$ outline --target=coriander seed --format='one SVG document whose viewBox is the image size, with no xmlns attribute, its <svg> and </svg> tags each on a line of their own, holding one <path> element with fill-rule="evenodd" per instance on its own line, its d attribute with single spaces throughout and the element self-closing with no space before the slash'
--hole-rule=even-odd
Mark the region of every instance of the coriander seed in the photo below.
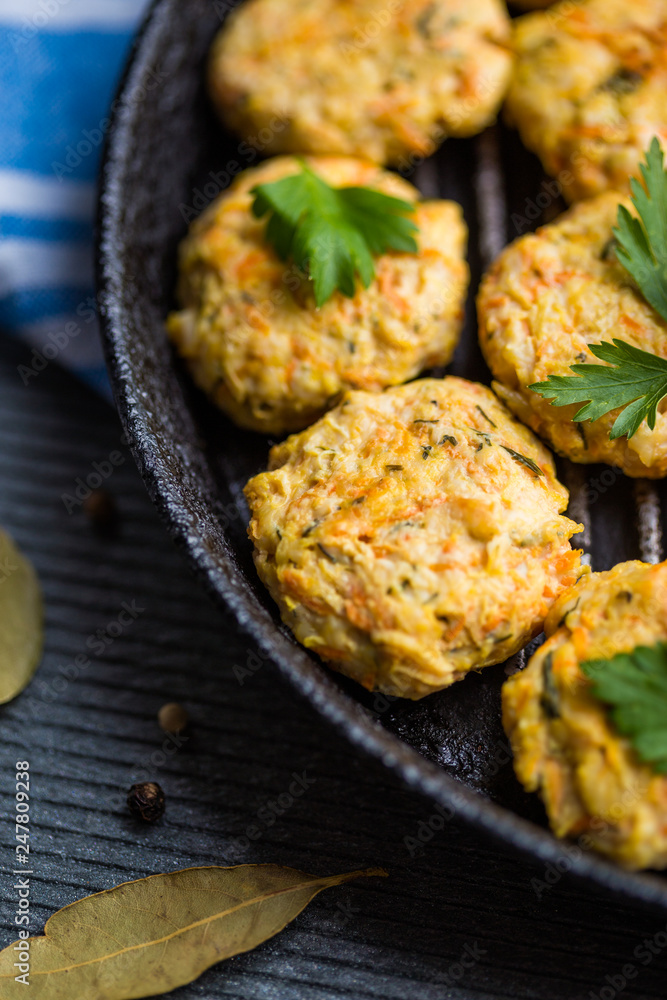
<svg viewBox="0 0 667 1000">
<path fill-rule="evenodd" d="M 158 713 L 158 722 L 163 731 L 172 734 L 179 734 L 183 732 L 187 726 L 189 719 L 187 711 L 179 703 L 173 702 L 162 706 Z"/>
</svg>

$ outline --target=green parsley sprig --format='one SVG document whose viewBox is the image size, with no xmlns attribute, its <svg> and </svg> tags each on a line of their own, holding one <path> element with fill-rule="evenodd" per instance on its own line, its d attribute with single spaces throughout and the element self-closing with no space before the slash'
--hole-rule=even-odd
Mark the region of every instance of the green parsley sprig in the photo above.
<svg viewBox="0 0 667 1000">
<path fill-rule="evenodd" d="M 617 654 L 608 660 L 591 660 L 581 664 L 582 673 L 593 682 L 592 693 L 609 706 L 612 720 L 618 731 L 629 739 L 640 759 L 659 773 L 667 773 L 667 643 L 661 642 L 652 647 L 639 646 L 630 652 Z"/>
<path fill-rule="evenodd" d="M 667 395 L 667 360 L 614 338 L 613 343 L 589 344 L 589 348 L 595 357 L 613 367 L 590 364 L 571 365 L 572 376 L 551 375 L 546 381 L 532 384 L 527 387 L 558 406 L 587 402 L 574 416 L 573 421 L 595 420 L 620 407 L 625 407 L 615 420 L 609 435 L 612 440 L 623 436 L 632 437 L 646 418 L 650 429 L 654 430 L 658 403 Z M 613 229 L 617 259 L 635 280 L 641 292 L 663 319 L 667 320 L 667 174 L 659 141 L 655 136 L 640 168 L 645 188 L 634 177 L 631 181 L 632 200 L 639 217 L 634 217 L 623 204 L 618 207 L 617 227 Z"/>
<path fill-rule="evenodd" d="M 265 237 L 283 260 L 292 259 L 299 268 L 308 274 L 313 283 L 316 306 L 321 307 L 338 288 L 347 297 L 355 296 L 357 274 L 364 287 L 368 287 L 375 276 L 373 257 L 392 249 L 407 253 L 418 253 L 418 246 L 414 236 L 419 227 L 407 216 L 415 212 L 414 204 L 365 187 L 333 188 L 304 163 L 301 172 L 254 188 L 253 214 L 258 218 L 268 215 Z"/>
<path fill-rule="evenodd" d="M 614 339 L 613 343 L 589 344 L 590 352 L 608 365 L 576 364 L 571 366 L 572 376 L 551 375 L 546 381 L 532 384 L 528 388 L 550 400 L 555 407 L 588 401 L 573 417 L 573 421 L 594 420 L 619 407 L 625 407 L 616 418 L 609 434 L 611 440 L 625 435 L 629 438 L 635 434 L 645 418 L 651 431 L 655 426 L 658 403 L 667 395 L 667 361 L 653 354 L 634 347 L 621 340 Z"/>
<path fill-rule="evenodd" d="M 624 205 L 618 205 L 617 227 L 612 230 L 617 241 L 616 256 L 620 262 L 636 281 L 643 295 L 663 319 L 667 320 L 667 174 L 664 168 L 663 152 L 658 139 L 654 137 L 640 169 L 645 185 L 645 189 L 636 178 L 631 178 L 632 203 L 637 211 L 638 218 L 633 216 Z"/>
</svg>

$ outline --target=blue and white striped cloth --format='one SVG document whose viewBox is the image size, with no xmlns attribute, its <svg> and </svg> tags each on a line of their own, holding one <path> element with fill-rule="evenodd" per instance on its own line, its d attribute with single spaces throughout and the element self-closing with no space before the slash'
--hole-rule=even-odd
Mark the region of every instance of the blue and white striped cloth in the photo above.
<svg viewBox="0 0 667 1000">
<path fill-rule="evenodd" d="M 92 228 L 96 193 L 95 185 L 103 138 L 109 127 L 109 108 L 137 24 L 148 0 L 0 0 L 0 92 L 3 101 L 0 116 L 0 330 L 20 336 L 31 344 L 31 358 L 18 372 L 26 385 L 51 359 L 68 366 L 99 390 L 109 392 L 100 348 L 93 289 Z"/>
</svg>

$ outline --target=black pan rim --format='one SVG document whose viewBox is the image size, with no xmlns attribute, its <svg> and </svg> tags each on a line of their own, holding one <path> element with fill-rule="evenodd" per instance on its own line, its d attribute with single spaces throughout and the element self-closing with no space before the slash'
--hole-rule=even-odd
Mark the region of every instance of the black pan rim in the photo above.
<svg viewBox="0 0 667 1000">
<path fill-rule="evenodd" d="M 154 0 L 135 39 L 114 103 L 113 119 L 105 141 L 101 165 L 95 241 L 95 264 L 101 334 L 110 378 L 120 419 L 147 490 L 174 541 L 184 550 L 195 573 L 216 603 L 232 611 L 244 633 L 274 662 L 282 674 L 313 707 L 351 741 L 397 774 L 407 785 L 488 834 L 491 838 L 545 863 L 565 865 L 568 873 L 637 902 L 667 909 L 667 880 L 657 875 L 628 872 L 596 854 L 573 855 L 550 832 L 482 796 L 454 779 L 365 715 L 355 701 L 334 685 L 324 669 L 314 674 L 311 663 L 302 652 L 272 621 L 245 585 L 232 559 L 224 553 L 214 558 L 199 535 L 193 531 L 184 505 L 183 483 L 175 483 L 153 446 L 146 408 L 123 342 L 123 330 L 131 326 L 131 317 L 122 307 L 122 257 L 124 244 L 121 207 L 124 202 L 124 171 L 132 156 L 132 136 L 141 119 L 141 105 L 128 100 L 128 94 L 139 85 L 168 41 L 172 14 L 183 0 Z M 199 460 L 206 463 L 200 449 Z"/>
</svg>

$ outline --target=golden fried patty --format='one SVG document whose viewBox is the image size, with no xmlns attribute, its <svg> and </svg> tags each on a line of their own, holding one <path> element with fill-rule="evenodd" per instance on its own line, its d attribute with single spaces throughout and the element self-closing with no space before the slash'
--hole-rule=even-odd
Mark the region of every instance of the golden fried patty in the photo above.
<svg viewBox="0 0 667 1000">
<path fill-rule="evenodd" d="M 467 232 L 459 205 L 443 201 L 419 202 L 416 211 L 418 254 L 390 252 L 375 260 L 376 278 L 366 290 L 359 285 L 354 299 L 336 293 L 321 309 L 316 309 L 311 284 L 293 265 L 284 263 L 264 239 L 266 220 L 256 220 L 251 213 L 251 188 L 301 170 L 298 160 L 281 156 L 242 174 L 193 226 L 181 248 L 179 294 L 182 310 L 169 316 L 167 327 L 170 337 L 185 358 L 196 382 L 241 426 L 276 434 L 303 428 L 324 413 L 347 387 L 375 390 L 412 378 L 425 368 L 449 362 L 459 337 L 469 271 L 464 259 Z M 419 195 L 410 184 L 366 161 L 337 158 L 308 158 L 312 168 L 332 186 L 367 186 L 413 202 Z"/>
<path fill-rule="evenodd" d="M 311 428 L 272 448 L 269 471 L 258 475 L 245 487 L 253 518 L 249 529 L 258 573 L 279 606 L 283 619 L 301 642 L 339 670 L 370 689 L 415 699 L 452 684 L 468 671 L 504 660 L 539 631 L 551 603 L 580 573 L 580 552 L 571 550 L 568 538 L 581 528 L 559 513 L 567 506 L 568 492 L 555 478 L 552 457 L 531 433 L 513 418 L 487 387 L 451 377 L 441 380 L 425 379 L 379 393 L 353 392 Z"/>
<path fill-rule="evenodd" d="M 305 0 L 248 0 L 223 26 L 212 48 L 209 73 L 211 95 L 225 122 L 272 152 L 304 152 L 352 155 L 409 167 L 412 155 L 429 156 L 446 136 L 474 135 L 493 120 L 509 83 L 512 59 L 508 50 L 510 30 L 507 12 L 499 0 Z"/>
<path fill-rule="evenodd" d="M 667 563 L 652 565 L 634 561 L 617 565 L 612 571 L 590 574 L 557 599 L 544 625 L 548 639 L 532 658 L 526 670 L 511 677 L 503 687 L 503 723 L 514 750 L 516 774 L 527 790 L 540 792 L 552 827 L 557 836 L 579 837 L 582 847 L 594 847 L 630 868 L 667 867 L 667 778 L 640 762 L 629 742 L 616 731 L 606 708 L 591 693 L 592 682 L 583 675 L 579 665 L 587 660 L 608 659 L 620 652 L 629 652 L 639 645 L 652 646 L 667 639 Z"/>
<path fill-rule="evenodd" d="M 517 62 L 506 105 L 509 119 L 515 124 L 526 147 L 538 154 L 547 172 L 558 177 L 569 201 L 587 197 L 609 189 L 627 190 L 629 177 L 638 173 L 638 165 L 654 134 L 667 143 L 667 0 L 566 0 L 545 11 L 529 14 L 516 20 L 514 36 Z"/>
<path fill-rule="evenodd" d="M 632 438 L 609 439 L 609 433 L 619 409 L 593 422 L 573 423 L 572 418 L 583 404 L 556 407 L 526 387 L 533 383 L 545 381 L 552 374 L 571 375 L 570 366 L 576 363 L 598 363 L 586 345 L 618 339 L 667 359 L 667 324 L 644 299 L 626 270 L 618 263 L 613 250 L 612 228 L 616 221 L 619 201 L 631 208 L 630 201 L 608 192 L 572 208 L 552 224 L 520 238 L 504 250 L 484 278 L 478 296 L 479 332 L 482 349 L 497 383 L 493 387 L 514 413 L 551 443 L 555 449 L 577 463 L 609 462 L 631 476 L 661 477 L 667 473 L 667 416 L 659 411 L 653 432 L 644 421 Z"/>
</svg>

